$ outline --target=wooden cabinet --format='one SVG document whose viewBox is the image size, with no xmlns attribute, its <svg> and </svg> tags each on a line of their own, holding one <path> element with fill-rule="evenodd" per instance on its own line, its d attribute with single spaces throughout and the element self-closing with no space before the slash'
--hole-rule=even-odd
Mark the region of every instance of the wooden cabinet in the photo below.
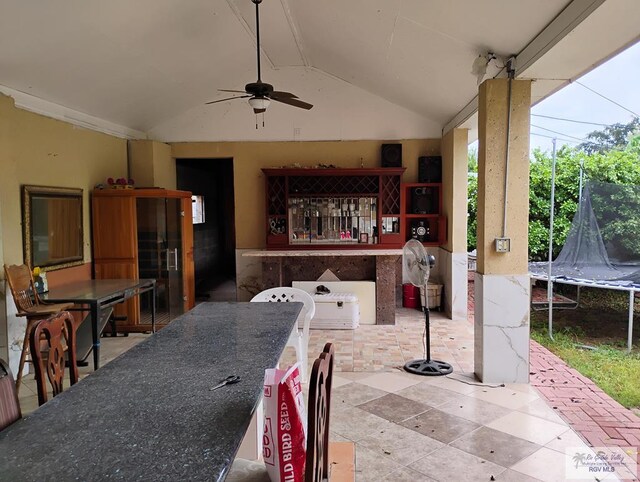
<svg viewBox="0 0 640 482">
<path fill-rule="evenodd" d="M 402 188 L 402 210 L 403 242 L 413 238 L 420 240 L 425 246 L 438 246 L 446 243 L 446 217 L 442 215 L 442 183 L 403 183 Z"/>
<path fill-rule="evenodd" d="M 269 249 L 329 249 L 396 248 L 402 246 L 401 179 L 405 168 L 348 169 L 331 168 L 327 169 L 263 169 L 266 179 L 266 244 Z"/>
<path fill-rule="evenodd" d="M 132 279 L 153 278 L 157 280 L 156 301 L 156 320 L 160 326 L 193 307 L 195 303 L 193 248 L 193 231 L 191 211 L 191 193 L 184 191 L 175 191 L 160 189 L 144 189 L 134 190 L 107 189 L 94 190 L 92 200 L 92 223 L 94 274 L 96 279 Z M 116 307 L 116 315 L 127 319 L 117 321 L 118 332 L 150 331 L 150 307 L 146 296 L 141 300 L 136 297 Z"/>
</svg>

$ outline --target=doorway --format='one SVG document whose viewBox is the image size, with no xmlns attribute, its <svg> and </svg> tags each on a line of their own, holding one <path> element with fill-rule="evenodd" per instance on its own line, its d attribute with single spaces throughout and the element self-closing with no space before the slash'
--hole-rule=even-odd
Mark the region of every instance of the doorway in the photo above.
<svg viewBox="0 0 640 482">
<path fill-rule="evenodd" d="M 177 189 L 193 192 L 194 212 L 194 257 L 196 302 L 209 301 L 236 301 L 237 297 L 235 254 L 235 217 L 233 159 L 215 159 L 176 159 L 177 177 Z"/>
</svg>

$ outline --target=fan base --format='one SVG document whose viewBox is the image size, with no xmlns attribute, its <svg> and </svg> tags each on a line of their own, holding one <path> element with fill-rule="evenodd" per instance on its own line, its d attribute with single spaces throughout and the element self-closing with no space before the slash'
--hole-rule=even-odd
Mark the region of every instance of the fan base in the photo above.
<svg viewBox="0 0 640 482">
<path fill-rule="evenodd" d="M 404 367 L 405 371 L 415 374 L 425 376 L 443 376 L 452 373 L 453 369 L 451 365 L 445 362 L 434 360 L 417 359 L 406 363 Z"/>
</svg>

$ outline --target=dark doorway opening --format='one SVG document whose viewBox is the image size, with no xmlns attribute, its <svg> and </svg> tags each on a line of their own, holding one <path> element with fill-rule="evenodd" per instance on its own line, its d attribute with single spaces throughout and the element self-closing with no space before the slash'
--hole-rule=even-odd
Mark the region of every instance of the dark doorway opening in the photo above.
<svg viewBox="0 0 640 482">
<path fill-rule="evenodd" d="M 237 297 L 235 257 L 235 236 L 233 159 L 177 159 L 177 189 L 191 191 L 194 196 L 202 196 L 204 207 L 204 222 L 194 223 L 194 254 L 196 301 L 235 301 Z M 194 209 L 199 201 L 194 199 Z"/>
</svg>

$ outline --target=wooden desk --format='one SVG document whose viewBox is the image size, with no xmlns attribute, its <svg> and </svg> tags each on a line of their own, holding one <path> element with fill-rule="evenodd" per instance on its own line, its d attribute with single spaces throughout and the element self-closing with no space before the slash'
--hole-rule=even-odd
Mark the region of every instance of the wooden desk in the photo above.
<svg viewBox="0 0 640 482">
<path fill-rule="evenodd" d="M 164 481 L 193 480 L 223 481 L 262 394 L 264 370 L 276 366 L 303 303 L 202 303 L 142 342 L 0 433 L 0 481 L 81 480 L 145 480 Z M 208 390 L 228 375 L 241 375 L 241 382 L 212 391 Z"/>
<path fill-rule="evenodd" d="M 89 305 L 93 355 L 94 370 L 99 369 L 100 343 L 100 333 L 107 321 L 108 315 L 103 311 L 132 297 L 150 291 L 152 331 L 155 331 L 155 299 L 156 281 L 152 279 L 140 279 L 136 280 L 122 279 L 100 279 L 80 281 L 53 288 L 42 297 L 48 301 L 57 303 L 66 302 L 73 302 L 80 305 Z M 78 359 L 83 360 L 89 353 L 81 353 L 79 345 L 78 352 Z M 79 332 L 79 340 L 82 334 Z"/>
</svg>

